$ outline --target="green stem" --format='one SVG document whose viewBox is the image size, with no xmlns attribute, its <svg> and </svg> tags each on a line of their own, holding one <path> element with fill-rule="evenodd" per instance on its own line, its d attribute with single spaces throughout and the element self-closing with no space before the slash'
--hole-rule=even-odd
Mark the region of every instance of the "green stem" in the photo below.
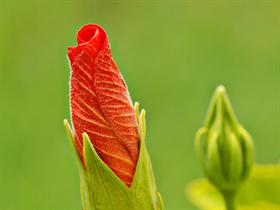
<svg viewBox="0 0 280 210">
<path fill-rule="evenodd" d="M 235 203 L 235 194 L 233 193 L 223 193 L 225 203 L 226 207 L 227 210 L 236 210 Z"/>
</svg>

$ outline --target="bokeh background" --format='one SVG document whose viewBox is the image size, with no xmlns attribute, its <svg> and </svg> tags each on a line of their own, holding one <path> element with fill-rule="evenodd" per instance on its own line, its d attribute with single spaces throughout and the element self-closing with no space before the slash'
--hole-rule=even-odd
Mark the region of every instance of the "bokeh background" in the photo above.
<svg viewBox="0 0 280 210">
<path fill-rule="evenodd" d="M 67 57 L 67 47 L 76 44 L 75 34 L 81 25 L 88 23 L 98 23 L 106 29 L 111 43 L 113 55 L 126 79 L 132 98 L 141 102 L 141 106 L 147 110 L 148 130 L 147 144 L 151 155 L 159 189 L 164 197 L 166 210 L 179 210 L 194 209 L 185 197 L 185 185 L 202 174 L 193 147 L 193 141 L 196 130 L 202 125 L 210 98 L 216 86 L 222 83 L 226 86 L 240 120 L 255 138 L 258 163 L 279 162 L 280 152 L 280 18 L 280 1 L 243 0 L 229 1 L 185 0 L 169 1 L 126 0 L 122 1 L 51 0 L 47 1 L 35 0 L 0 0 L 0 210 L 80 210 L 79 178 L 71 148 L 67 139 L 62 122 L 64 118 L 69 118 L 68 86 L 69 72 Z"/>
</svg>

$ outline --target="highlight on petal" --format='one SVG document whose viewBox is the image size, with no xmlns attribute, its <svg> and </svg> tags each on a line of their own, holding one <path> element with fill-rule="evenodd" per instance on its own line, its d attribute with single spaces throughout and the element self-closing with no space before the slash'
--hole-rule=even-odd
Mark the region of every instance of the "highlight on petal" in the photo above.
<svg viewBox="0 0 280 210">
<path fill-rule="evenodd" d="M 110 48 L 107 36 L 104 30 L 100 27 L 92 23 L 81 28 L 77 34 L 78 47 L 68 47 L 68 55 L 71 66 L 70 93 L 71 114 L 72 122 L 75 132 L 75 143 L 81 159 L 83 160 L 83 142 L 82 133 L 87 133 L 96 151 L 100 157 L 128 187 L 130 185 L 133 177 L 139 154 L 139 141 L 138 128 L 135 111 L 132 104 L 126 85 L 118 68 L 111 55 Z"/>
</svg>

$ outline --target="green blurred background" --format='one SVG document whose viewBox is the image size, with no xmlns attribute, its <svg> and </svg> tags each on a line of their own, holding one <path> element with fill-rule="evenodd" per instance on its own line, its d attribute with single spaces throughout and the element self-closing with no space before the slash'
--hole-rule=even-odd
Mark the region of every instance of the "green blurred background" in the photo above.
<svg viewBox="0 0 280 210">
<path fill-rule="evenodd" d="M 280 18 L 280 1 L 206 1 L 162 1 L 119 1 L 51 0 L 47 1 L 33 0 L 0 0 L 0 191 L 0 209 L 7 210 L 18 209 L 33 210 L 80 210 L 79 179 L 73 154 L 65 133 L 62 120 L 69 117 L 68 87 L 69 73 L 67 57 L 67 47 L 76 44 L 75 34 L 81 25 L 88 23 L 98 23 L 106 29 L 111 43 L 113 55 L 126 79 L 133 101 L 138 100 L 147 111 L 148 129 L 147 142 L 159 188 L 164 198 L 167 210 L 194 209 L 185 198 L 184 189 L 188 182 L 202 175 L 193 148 L 193 140 L 196 130 L 202 125 L 210 98 L 216 86 L 222 83 L 226 86 L 240 120 L 254 137 L 257 151 L 257 163 L 278 162 L 280 155 Z"/>
</svg>

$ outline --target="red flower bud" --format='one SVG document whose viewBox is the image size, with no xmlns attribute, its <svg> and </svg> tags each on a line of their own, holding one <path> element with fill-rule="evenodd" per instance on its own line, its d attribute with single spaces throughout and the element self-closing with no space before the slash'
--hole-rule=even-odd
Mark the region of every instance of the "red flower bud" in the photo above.
<svg viewBox="0 0 280 210">
<path fill-rule="evenodd" d="M 70 97 L 72 123 L 74 128 L 75 143 L 81 159 L 83 162 L 83 140 L 82 135 L 85 131 L 89 136 L 92 143 L 99 156 L 124 183 L 128 186 L 131 184 L 138 158 L 139 152 L 139 142 L 138 127 L 136 119 L 136 115 L 125 83 L 111 54 L 110 47 L 106 33 L 102 28 L 96 25 L 90 24 L 82 27 L 77 34 L 78 47 L 69 47 L 68 54 L 71 66 Z"/>
</svg>

